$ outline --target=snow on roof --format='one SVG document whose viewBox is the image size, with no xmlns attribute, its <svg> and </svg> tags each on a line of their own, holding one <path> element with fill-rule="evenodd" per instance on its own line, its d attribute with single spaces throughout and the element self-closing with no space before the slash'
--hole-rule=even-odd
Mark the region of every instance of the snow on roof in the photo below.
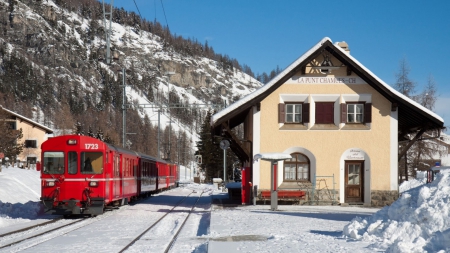
<svg viewBox="0 0 450 253">
<path fill-rule="evenodd" d="M 230 106 L 215 114 L 211 118 L 211 125 L 214 125 L 219 119 L 223 117 L 229 113 L 242 106 L 254 98 L 260 95 L 266 91 L 275 84 L 306 59 L 320 48 L 324 43 L 328 41 L 332 43 L 331 39 L 329 37 L 325 37 L 315 45 L 291 64 L 284 70 L 275 77 L 265 85 L 232 104 Z M 444 122 L 442 118 L 433 112 L 416 102 L 397 91 L 391 87 L 374 74 L 367 68 L 344 50 L 336 44 L 331 44 L 336 47 L 333 49 L 339 50 L 342 52 L 375 79 L 382 85 L 390 91 L 397 96 L 401 98 L 415 107 L 432 116 L 443 123 Z"/>
<path fill-rule="evenodd" d="M 47 131 L 48 132 L 53 133 L 53 131 L 52 129 L 45 126 L 32 120 L 14 112 L 7 109 L 0 105 L 0 108 L 8 113 L 20 118 L 37 126 Z"/>
</svg>

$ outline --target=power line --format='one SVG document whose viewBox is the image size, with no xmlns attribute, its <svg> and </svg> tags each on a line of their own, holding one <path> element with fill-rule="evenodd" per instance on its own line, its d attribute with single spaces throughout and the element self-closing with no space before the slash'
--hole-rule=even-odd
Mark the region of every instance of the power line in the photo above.
<svg viewBox="0 0 450 253">
<path fill-rule="evenodd" d="M 170 30 L 169 27 L 169 26 L 166 15 L 164 7 L 162 0 L 160 0 L 161 2 L 163 11 L 167 26 L 168 30 Z"/>
<path fill-rule="evenodd" d="M 142 18 L 142 16 L 138 7 L 135 0 L 133 0 L 134 2 L 140 17 Z"/>
</svg>

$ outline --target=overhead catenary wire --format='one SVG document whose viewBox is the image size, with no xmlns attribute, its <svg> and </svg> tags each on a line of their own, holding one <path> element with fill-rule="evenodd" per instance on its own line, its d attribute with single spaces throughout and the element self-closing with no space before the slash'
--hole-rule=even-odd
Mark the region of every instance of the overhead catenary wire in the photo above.
<svg viewBox="0 0 450 253">
<path fill-rule="evenodd" d="M 133 0 L 138 12 L 140 17 L 142 17 L 142 16 L 139 9 L 135 0 Z"/>
<path fill-rule="evenodd" d="M 165 18 L 166 24 L 169 31 L 170 31 L 169 26 L 166 15 L 164 7 L 163 2 L 164 1 L 160 0 L 161 2 L 162 7 L 164 16 Z"/>
</svg>

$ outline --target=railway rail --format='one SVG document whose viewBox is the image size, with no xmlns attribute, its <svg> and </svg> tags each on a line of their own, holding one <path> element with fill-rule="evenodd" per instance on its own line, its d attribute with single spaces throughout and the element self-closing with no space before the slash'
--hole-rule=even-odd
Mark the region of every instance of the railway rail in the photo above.
<svg viewBox="0 0 450 253">
<path fill-rule="evenodd" d="M 119 251 L 120 253 L 124 252 L 129 249 L 145 236 L 166 218 L 170 215 L 175 213 L 177 208 L 180 208 L 182 203 L 183 203 L 196 191 L 194 191 L 187 195 L 175 204 L 170 210 L 157 220 L 140 234 L 127 245 Z M 204 193 L 204 191 L 202 191 L 195 201 L 187 212 L 187 214 L 184 218 L 182 222 L 179 226 L 177 230 L 172 237 L 169 243 L 166 247 L 164 251 L 165 253 L 169 252 L 175 243 L 177 239 L 179 234 L 182 230 L 189 218 L 194 209 Z"/>
<path fill-rule="evenodd" d="M 93 223 L 100 221 L 114 214 L 116 212 L 112 212 L 104 213 L 103 215 L 95 217 L 82 217 L 73 219 L 61 218 L 57 218 L 53 220 L 3 234 L 0 237 L 0 251 L 7 249 L 10 252 L 15 252 L 34 247 L 47 241 L 52 239 L 69 233 L 84 227 L 88 226 Z"/>
<path fill-rule="evenodd" d="M 36 238 L 44 236 L 60 230 L 66 229 L 85 220 L 86 219 L 82 218 L 71 222 L 62 224 L 55 227 L 51 226 L 56 223 L 62 219 L 56 219 L 50 222 L 33 226 L 5 234 L 1 237 L 2 241 L 7 241 L 4 243 L 0 241 L 0 249 L 4 249 L 30 240 Z M 26 231 L 32 234 L 24 238 L 25 237 L 18 237 L 13 235 L 24 232 Z M 29 248 L 39 243 L 32 243 L 32 246 L 26 246 L 23 248 Z M 43 229 L 31 231 L 41 226 Z M 75 229 L 68 231 L 64 232 L 64 234 L 75 230 Z M 43 241 L 38 242 L 42 243 Z M 44 230 L 44 232 L 40 231 Z M 75 228 L 78 229 L 79 227 Z"/>
<path fill-rule="evenodd" d="M 13 231 L 2 234 L 0 234 L 0 239 L 9 235 L 20 233 L 30 230 L 34 228 L 43 226 L 51 224 L 56 222 L 62 219 L 63 218 L 56 218 L 49 221 L 41 223 L 31 226 L 20 229 Z"/>
</svg>

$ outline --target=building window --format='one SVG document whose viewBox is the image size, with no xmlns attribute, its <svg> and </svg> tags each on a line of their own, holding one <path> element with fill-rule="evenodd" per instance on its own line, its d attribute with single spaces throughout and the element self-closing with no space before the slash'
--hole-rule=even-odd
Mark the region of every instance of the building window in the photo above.
<svg viewBox="0 0 450 253">
<path fill-rule="evenodd" d="M 316 102 L 315 121 L 316 124 L 334 124 L 334 102 Z"/>
<path fill-rule="evenodd" d="M 293 153 L 291 154 L 292 158 L 284 161 L 284 180 L 287 181 L 310 181 L 310 162 L 308 158 L 304 155 L 300 153 Z"/>
<path fill-rule="evenodd" d="M 37 148 L 37 141 L 35 140 L 25 140 L 25 148 Z"/>
<path fill-rule="evenodd" d="M 278 121 L 280 123 L 289 123 L 296 124 L 309 123 L 309 103 L 303 103 L 287 102 L 285 103 L 280 103 L 278 107 L 279 114 Z"/>
<path fill-rule="evenodd" d="M 347 123 L 363 123 L 364 113 L 364 104 L 347 104 Z"/>
<path fill-rule="evenodd" d="M 358 124 L 371 123 L 371 103 L 355 102 L 353 103 L 341 104 L 341 123 L 354 123 Z"/>
<path fill-rule="evenodd" d="M 302 104 L 286 104 L 286 118 L 285 123 L 301 123 L 302 121 Z"/>
</svg>

